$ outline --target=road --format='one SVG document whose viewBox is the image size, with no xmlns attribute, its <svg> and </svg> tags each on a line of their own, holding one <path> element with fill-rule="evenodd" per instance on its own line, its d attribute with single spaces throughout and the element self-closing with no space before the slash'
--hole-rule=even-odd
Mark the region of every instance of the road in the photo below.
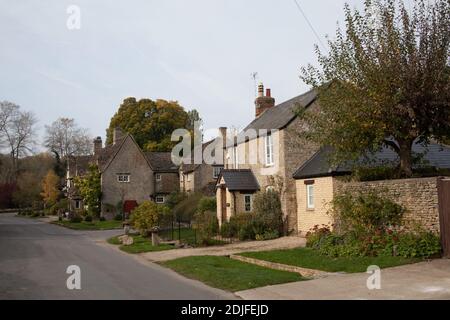
<svg viewBox="0 0 450 320">
<path fill-rule="evenodd" d="M 138 258 L 121 252 L 104 243 L 104 239 L 117 233 L 119 231 L 76 231 L 28 218 L 17 217 L 9 213 L 0 215 L 0 299 L 196 299 L 205 300 L 234 298 L 232 294 L 209 287 L 199 282 L 187 279 L 158 265 L 142 261 Z M 66 281 L 69 276 L 66 272 L 68 265 L 78 265 L 81 271 L 81 290 L 67 290 Z"/>
</svg>

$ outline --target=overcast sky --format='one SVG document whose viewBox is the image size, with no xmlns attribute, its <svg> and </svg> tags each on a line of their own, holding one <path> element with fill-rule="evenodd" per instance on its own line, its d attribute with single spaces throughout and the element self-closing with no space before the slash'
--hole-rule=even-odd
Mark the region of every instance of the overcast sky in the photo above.
<svg viewBox="0 0 450 320">
<path fill-rule="evenodd" d="M 82 126 L 88 128 L 93 136 L 104 135 L 110 119 L 124 98 L 129 97 L 176 100 L 187 109 L 196 108 L 203 118 L 206 129 L 222 126 L 242 127 L 254 118 L 254 84 L 251 74 L 258 71 L 258 80 L 271 88 L 277 104 L 309 89 L 298 78 L 300 66 L 315 62 L 314 45 L 318 40 L 293 0 L 151 0 L 134 1 L 80 0 L 63 1 L 59 0 L 0 0 L 0 38 L 2 43 L 0 53 L 0 100 L 9 100 L 36 114 L 41 129 L 59 117 L 72 117 Z M 363 1 L 347 0 L 297 0 L 323 43 L 327 34 L 334 37 L 337 21 L 343 22 L 343 5 L 345 1 L 360 8 Z M 81 9 L 81 29 L 69 30 L 66 25 L 69 14 L 65 11 L 72 3 Z"/>
</svg>

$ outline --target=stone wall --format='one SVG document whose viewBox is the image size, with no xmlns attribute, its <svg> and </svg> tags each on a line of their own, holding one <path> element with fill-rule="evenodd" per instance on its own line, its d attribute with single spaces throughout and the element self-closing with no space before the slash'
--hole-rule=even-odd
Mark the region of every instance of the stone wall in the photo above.
<svg viewBox="0 0 450 320">
<path fill-rule="evenodd" d="M 432 231 L 439 232 L 439 213 L 438 204 L 437 177 L 419 178 L 407 179 L 387 180 L 364 182 L 344 182 L 336 178 L 335 190 L 337 195 L 345 191 L 354 192 L 367 192 L 372 190 L 376 190 L 380 192 L 385 192 L 393 201 L 406 207 L 407 211 L 404 215 L 405 222 L 410 223 L 418 222 L 427 229 Z"/>
</svg>

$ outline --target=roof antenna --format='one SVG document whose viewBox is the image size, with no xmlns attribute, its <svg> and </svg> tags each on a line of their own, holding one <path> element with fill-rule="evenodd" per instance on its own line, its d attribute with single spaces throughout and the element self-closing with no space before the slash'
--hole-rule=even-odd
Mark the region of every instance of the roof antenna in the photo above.
<svg viewBox="0 0 450 320">
<path fill-rule="evenodd" d="M 258 76 L 258 72 L 255 72 L 251 73 L 251 76 L 254 82 L 254 92 L 255 98 L 257 97 L 257 93 L 258 87 L 257 82 Z"/>
</svg>

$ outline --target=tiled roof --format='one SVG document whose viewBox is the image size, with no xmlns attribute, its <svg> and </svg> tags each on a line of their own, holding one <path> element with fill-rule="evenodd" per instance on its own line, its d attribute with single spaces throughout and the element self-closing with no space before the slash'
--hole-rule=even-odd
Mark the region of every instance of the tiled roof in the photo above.
<svg viewBox="0 0 450 320">
<path fill-rule="evenodd" d="M 316 153 L 294 173 L 293 177 L 297 179 L 302 179 L 325 176 L 332 176 L 337 175 L 350 174 L 354 165 L 363 164 L 370 160 L 370 166 L 379 166 L 383 164 L 391 164 L 399 161 L 397 154 L 389 148 L 384 147 L 373 155 L 362 157 L 356 161 L 343 163 L 337 166 L 330 166 L 328 162 L 329 155 L 333 150 L 329 147 L 322 148 Z M 424 154 L 423 159 L 425 165 L 437 168 L 450 168 L 450 146 L 442 145 L 435 143 L 431 143 L 426 147 L 416 143 L 414 144 L 412 149 L 415 154 Z"/>
<path fill-rule="evenodd" d="M 253 173 L 250 169 L 223 169 L 218 179 L 219 182 L 222 176 L 229 191 L 254 191 L 259 190 L 259 185 Z"/>
<path fill-rule="evenodd" d="M 171 157 L 171 152 L 146 152 L 145 155 L 150 163 L 151 166 L 154 171 L 158 172 L 178 172 L 178 166 L 177 166 L 172 162 Z"/>
</svg>

